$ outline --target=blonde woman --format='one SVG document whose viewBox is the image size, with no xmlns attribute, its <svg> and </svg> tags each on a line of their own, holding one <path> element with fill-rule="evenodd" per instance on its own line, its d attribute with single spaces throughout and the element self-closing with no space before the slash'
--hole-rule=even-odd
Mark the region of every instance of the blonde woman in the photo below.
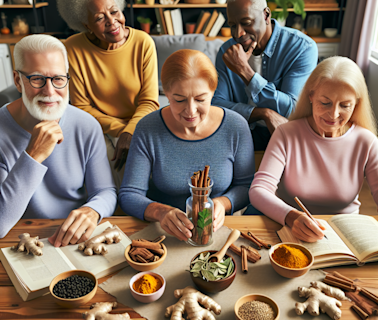
<svg viewBox="0 0 378 320">
<path fill-rule="evenodd" d="M 296 237 L 307 242 L 315 242 L 323 237 L 323 231 L 305 215 L 295 203 L 294 197 L 298 197 L 312 214 L 350 214 L 359 212 L 358 194 L 366 177 L 376 203 L 378 203 L 378 147 L 376 123 L 370 102 L 368 91 L 362 72 L 352 60 L 344 57 L 332 57 L 321 62 L 311 74 L 304 87 L 297 104 L 296 109 L 288 123 L 281 126 L 274 133 L 250 189 L 249 194 L 252 205 L 265 214 L 283 225 L 288 225 Z"/>
</svg>

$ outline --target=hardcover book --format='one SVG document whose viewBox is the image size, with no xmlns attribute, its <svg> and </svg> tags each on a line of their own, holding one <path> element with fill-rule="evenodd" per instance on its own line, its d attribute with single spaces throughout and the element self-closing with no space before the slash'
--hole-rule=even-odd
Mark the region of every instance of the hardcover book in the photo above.
<svg viewBox="0 0 378 320">
<path fill-rule="evenodd" d="M 88 256 L 84 255 L 83 251 L 78 250 L 78 244 L 57 248 L 50 244 L 47 238 L 40 239 L 44 244 L 42 256 L 36 256 L 13 250 L 9 247 L 0 249 L 0 259 L 6 271 L 18 293 L 24 301 L 30 300 L 41 296 L 49 292 L 49 286 L 54 277 L 63 272 L 76 269 L 88 271 L 92 273 L 98 278 L 108 275 L 128 265 L 124 256 L 124 251 L 131 241 L 120 229 L 122 238 L 121 242 L 107 245 L 108 251 L 107 255 L 96 255 Z M 93 237 L 101 233 L 107 228 L 113 226 L 108 221 L 97 226 L 92 235 Z"/>
<path fill-rule="evenodd" d="M 311 269 L 315 269 L 341 265 L 356 264 L 360 266 L 368 262 L 378 261 L 378 224 L 377 220 L 370 216 L 357 214 L 341 214 L 333 216 L 328 221 L 317 219 L 326 229 L 324 232 L 327 237 L 314 243 L 309 243 L 301 241 L 294 237 L 289 227 L 285 226 L 276 233 L 283 242 L 292 242 L 302 244 L 311 251 L 314 256 L 314 263 Z"/>
<path fill-rule="evenodd" d="M 215 22 L 208 35 L 210 37 L 215 37 L 217 36 L 219 32 L 226 20 L 224 16 L 220 11 Z"/>
<path fill-rule="evenodd" d="M 198 20 L 197 21 L 195 32 L 197 34 L 201 33 L 202 30 L 205 24 L 209 19 L 211 14 L 207 11 L 202 11 Z"/>
<path fill-rule="evenodd" d="M 214 10 L 205 29 L 203 32 L 203 33 L 205 37 L 208 36 L 208 35 L 216 20 L 218 16 L 218 11 L 216 10 Z"/>
</svg>

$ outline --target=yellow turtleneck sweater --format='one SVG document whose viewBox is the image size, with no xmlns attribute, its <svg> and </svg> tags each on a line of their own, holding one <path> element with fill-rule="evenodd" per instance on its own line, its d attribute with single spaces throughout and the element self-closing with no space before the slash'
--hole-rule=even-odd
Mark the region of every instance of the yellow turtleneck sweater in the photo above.
<svg viewBox="0 0 378 320">
<path fill-rule="evenodd" d="M 91 43 L 84 33 L 73 35 L 65 41 L 70 67 L 70 96 L 71 104 L 89 113 L 97 119 L 101 125 L 104 133 L 116 137 L 125 132 L 133 134 L 138 121 L 143 117 L 159 108 L 158 99 L 158 81 L 156 49 L 152 38 L 144 32 L 129 27 L 130 32 L 127 40 L 120 48 L 113 50 L 104 50 Z"/>
</svg>

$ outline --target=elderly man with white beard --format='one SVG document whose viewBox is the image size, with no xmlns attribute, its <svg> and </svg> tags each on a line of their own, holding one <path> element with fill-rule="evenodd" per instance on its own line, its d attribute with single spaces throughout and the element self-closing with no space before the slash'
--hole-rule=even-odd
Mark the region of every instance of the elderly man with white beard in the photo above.
<svg viewBox="0 0 378 320">
<path fill-rule="evenodd" d="M 24 38 L 16 44 L 14 51 L 15 69 L 14 82 L 23 97 L 0 108 L 0 238 L 5 237 L 12 227 L 22 218 L 66 219 L 63 223 L 49 239 L 51 243 L 57 247 L 82 242 L 89 238 L 101 219 L 112 215 L 116 206 L 116 191 L 106 154 L 106 149 L 102 131 L 98 122 L 89 114 L 68 104 L 68 61 L 65 47 L 58 39 L 45 35 L 32 35 Z"/>
</svg>

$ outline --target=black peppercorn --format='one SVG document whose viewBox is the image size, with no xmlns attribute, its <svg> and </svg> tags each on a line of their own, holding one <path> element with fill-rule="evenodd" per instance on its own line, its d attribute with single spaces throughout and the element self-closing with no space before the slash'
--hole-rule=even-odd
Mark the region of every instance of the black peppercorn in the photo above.
<svg viewBox="0 0 378 320">
<path fill-rule="evenodd" d="M 57 296 L 61 298 L 72 299 L 81 297 L 89 293 L 94 289 L 95 283 L 91 279 L 77 275 L 73 275 L 65 279 L 60 280 L 53 288 L 53 293 Z"/>
</svg>

